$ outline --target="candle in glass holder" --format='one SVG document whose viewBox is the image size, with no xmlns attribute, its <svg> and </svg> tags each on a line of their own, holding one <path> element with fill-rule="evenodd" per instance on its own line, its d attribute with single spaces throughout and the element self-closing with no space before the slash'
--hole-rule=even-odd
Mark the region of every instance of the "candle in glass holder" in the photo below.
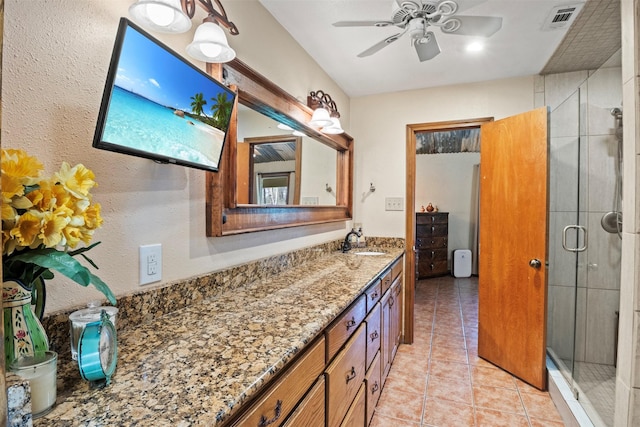
<svg viewBox="0 0 640 427">
<path fill-rule="evenodd" d="M 48 412 L 54 406 L 56 399 L 57 352 L 48 351 L 31 357 L 20 358 L 11 364 L 10 370 L 29 382 L 31 393 L 32 418 L 36 418 Z"/>
</svg>

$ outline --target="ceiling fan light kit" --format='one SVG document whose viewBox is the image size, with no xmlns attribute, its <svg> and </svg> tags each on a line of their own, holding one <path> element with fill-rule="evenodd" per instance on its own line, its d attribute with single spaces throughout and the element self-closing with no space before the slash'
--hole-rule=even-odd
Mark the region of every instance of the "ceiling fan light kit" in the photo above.
<svg viewBox="0 0 640 427">
<path fill-rule="evenodd" d="M 395 26 L 404 31 L 399 33 L 389 36 L 357 55 L 359 57 L 366 57 L 372 55 L 400 38 L 407 33 L 421 62 L 432 59 L 440 53 L 440 49 L 434 33 L 429 27 L 438 27 L 443 34 L 489 37 L 497 32 L 502 27 L 502 18 L 489 16 L 468 16 L 456 15 L 458 8 L 458 2 L 451 0 L 434 1 L 428 0 L 395 0 L 391 20 L 349 21 L 339 21 L 332 24 L 337 27 L 365 27 L 369 26 L 378 27 Z"/>
</svg>

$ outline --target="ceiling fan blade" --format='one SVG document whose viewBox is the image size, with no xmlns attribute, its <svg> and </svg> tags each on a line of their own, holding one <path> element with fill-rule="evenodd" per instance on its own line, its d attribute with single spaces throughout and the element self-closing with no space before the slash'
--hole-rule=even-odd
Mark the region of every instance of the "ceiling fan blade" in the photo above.
<svg viewBox="0 0 640 427">
<path fill-rule="evenodd" d="M 364 57 L 369 56 L 377 52 L 386 46 L 394 42 L 400 38 L 406 31 L 405 32 L 399 33 L 388 37 L 379 42 L 357 55 L 359 57 Z"/>
<path fill-rule="evenodd" d="M 447 29 L 449 28 L 446 24 L 442 27 L 442 31 L 449 34 L 465 35 L 489 37 L 497 32 L 502 26 L 502 17 L 476 16 L 464 16 L 454 15 L 451 19 L 456 19 L 460 21 L 460 26 L 458 29 L 451 31 Z"/>
<path fill-rule="evenodd" d="M 339 21 L 332 24 L 335 27 L 366 27 L 370 26 L 377 27 L 384 27 L 393 25 L 393 22 L 389 21 L 381 20 L 372 20 L 368 21 Z"/>
<path fill-rule="evenodd" d="M 421 62 L 432 59 L 440 53 L 440 49 L 434 34 L 433 32 L 427 32 L 425 37 L 412 40 L 419 58 Z"/>
</svg>

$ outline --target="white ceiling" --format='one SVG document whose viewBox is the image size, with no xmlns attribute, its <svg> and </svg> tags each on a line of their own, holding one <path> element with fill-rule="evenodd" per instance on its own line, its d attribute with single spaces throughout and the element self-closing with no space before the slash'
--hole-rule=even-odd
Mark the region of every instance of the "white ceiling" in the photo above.
<svg viewBox="0 0 640 427">
<path fill-rule="evenodd" d="M 398 7 L 395 0 L 260 0 L 261 3 L 343 90 L 351 97 L 431 87 L 539 74 L 562 40 L 568 28 L 547 30 L 542 27 L 555 6 L 583 4 L 586 0 L 457 0 L 460 15 L 495 16 L 503 18 L 502 28 L 489 38 L 484 38 L 485 48 L 482 52 L 470 53 L 465 50 L 466 44 L 478 38 L 444 33 L 437 28 L 432 27 L 442 52 L 431 60 L 420 62 L 407 34 L 371 56 L 359 59 L 358 54 L 389 36 L 403 31 L 396 27 L 333 27 L 334 22 L 346 20 L 390 20 L 393 9 Z"/>
</svg>

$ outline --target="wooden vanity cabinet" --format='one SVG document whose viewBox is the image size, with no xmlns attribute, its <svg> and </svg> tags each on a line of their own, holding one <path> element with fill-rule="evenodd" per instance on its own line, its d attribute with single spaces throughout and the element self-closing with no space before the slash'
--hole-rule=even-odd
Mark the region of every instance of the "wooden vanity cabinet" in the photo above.
<svg viewBox="0 0 640 427">
<path fill-rule="evenodd" d="M 323 334 L 254 400 L 228 425 L 258 427 L 342 427 L 367 426 L 371 421 L 387 375 L 402 337 L 403 257 L 383 272 L 364 292 L 325 329 Z"/>
<path fill-rule="evenodd" d="M 448 213 L 444 212 L 430 213 L 416 213 L 416 233 L 415 237 L 416 259 L 416 277 L 419 279 L 443 275 L 448 273 Z"/>
</svg>

